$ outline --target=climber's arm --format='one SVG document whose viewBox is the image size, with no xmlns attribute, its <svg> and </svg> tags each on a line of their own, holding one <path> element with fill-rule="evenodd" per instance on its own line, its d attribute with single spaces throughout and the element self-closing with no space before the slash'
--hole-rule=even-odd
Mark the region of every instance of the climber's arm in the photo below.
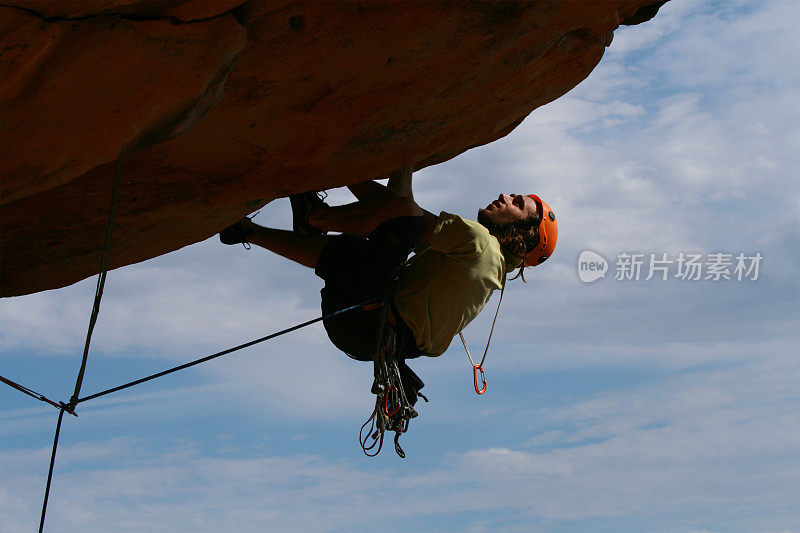
<svg viewBox="0 0 800 533">
<path fill-rule="evenodd" d="M 375 197 L 349 204 L 329 207 L 324 205 L 314 209 L 309 218 L 309 224 L 324 231 L 335 231 L 357 235 L 368 235 L 384 221 L 393 218 L 408 216 L 422 216 L 425 220 L 425 228 L 423 233 L 422 240 L 429 242 L 438 217 L 423 209 L 407 197 L 391 196 Z"/>
<path fill-rule="evenodd" d="M 413 169 L 410 167 L 395 172 L 391 174 L 388 181 L 387 188 L 401 197 L 406 197 L 413 201 L 412 179 Z"/>
<path fill-rule="evenodd" d="M 388 184 L 383 185 L 373 180 L 369 180 L 348 186 L 348 188 L 355 197 L 360 201 L 368 201 L 378 199 L 385 199 L 399 197 L 408 198 L 413 201 L 412 182 L 412 168 L 406 168 L 390 174 Z"/>
<path fill-rule="evenodd" d="M 390 191 L 407 200 L 412 207 L 414 214 L 423 216 L 425 220 L 425 228 L 420 241 L 429 243 L 433 237 L 434 229 L 438 220 L 438 216 L 422 208 L 414 202 L 412 186 L 412 180 L 413 168 L 409 167 L 390 174 L 387 187 Z"/>
<path fill-rule="evenodd" d="M 409 167 L 398 171 L 391 174 L 388 181 L 387 188 L 394 193 L 406 199 L 418 210 L 414 213 L 425 217 L 425 229 L 421 238 L 421 241 L 429 243 L 433 236 L 435 226 L 438 220 L 438 216 L 420 207 L 414 202 L 412 186 L 412 180 L 413 168 Z"/>
</svg>

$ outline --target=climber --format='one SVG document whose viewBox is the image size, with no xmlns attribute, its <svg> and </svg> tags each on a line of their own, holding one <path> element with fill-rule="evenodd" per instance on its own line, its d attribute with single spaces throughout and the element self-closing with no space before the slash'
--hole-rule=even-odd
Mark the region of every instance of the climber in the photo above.
<svg viewBox="0 0 800 533">
<path fill-rule="evenodd" d="M 477 222 L 444 212 L 437 216 L 419 207 L 414 201 L 411 186 L 411 169 L 392 173 L 386 186 L 374 181 L 367 181 L 348 187 L 359 201 L 341 206 L 328 206 L 314 191 L 291 196 L 293 231 L 262 227 L 246 217 L 221 232 L 219 238 L 223 244 L 253 243 L 315 270 L 325 283 L 321 293 L 323 314 L 361 303 L 377 296 L 395 293 L 388 309 L 388 318 L 396 334 L 399 354 L 405 359 L 442 355 L 454 337 L 479 313 L 495 290 L 503 287 L 507 273 L 518 267 L 520 276 L 524 267 L 541 264 L 552 254 L 557 240 L 557 223 L 553 211 L 535 195 L 502 195 L 478 212 Z M 375 353 L 379 303 L 323 322 L 329 337 L 335 346 L 354 359 L 371 362 Z M 404 382 L 411 376 L 416 391 L 423 383 L 403 364 Z M 406 262 L 413 250 L 415 255 Z"/>
</svg>

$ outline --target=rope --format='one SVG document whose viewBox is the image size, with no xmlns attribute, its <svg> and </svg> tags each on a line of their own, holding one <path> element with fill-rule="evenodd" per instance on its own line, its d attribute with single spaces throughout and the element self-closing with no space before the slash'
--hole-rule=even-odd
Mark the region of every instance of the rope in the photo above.
<svg viewBox="0 0 800 533">
<path fill-rule="evenodd" d="M 50 463 L 45 493 L 44 495 L 39 528 L 39 533 L 42 533 L 44 526 L 45 517 L 54 468 L 55 460 L 59 438 L 60 431 L 64 413 L 64 409 L 61 409 L 59 413 L 51 455 Z"/>
<path fill-rule="evenodd" d="M 4 383 L 21 392 L 36 399 L 47 403 L 60 410 L 66 408 L 61 404 L 56 402 L 35 391 L 2 376 L 0 376 L 0 382 Z"/>
<path fill-rule="evenodd" d="M 480 364 L 476 365 L 475 364 L 466 343 L 462 333 L 459 331 L 459 335 L 464 346 L 471 364 L 478 367 L 482 367 L 488 353 L 490 343 L 495 326 L 503 296 L 505 286 L 505 282 L 501 290 L 500 297 L 494 318 L 491 327 L 489 336 L 487 340 L 487 344 L 481 360 Z"/>
<path fill-rule="evenodd" d="M 121 171 L 122 159 L 118 158 L 112 189 L 111 204 L 106 229 L 106 233 L 93 306 L 88 328 L 81 364 L 77 377 L 73 395 L 68 404 L 63 404 L 59 414 L 52 450 L 48 478 L 42 508 L 39 532 L 43 531 L 51 484 L 63 415 L 65 410 L 76 416 L 74 410 L 80 391 L 86 367 L 91 339 L 98 315 L 105 281 L 107 273 L 113 229 L 113 222 L 115 217 Z"/>
<path fill-rule="evenodd" d="M 325 320 L 356 310 L 383 300 L 382 296 L 319 317 L 254 340 L 171 368 L 106 390 L 77 399 L 75 405 L 131 387 L 205 362 L 260 343 Z M 78 416 L 70 409 L 70 405 L 54 401 L 28 388 L 0 376 L 0 381 L 30 396 L 48 403 L 60 410 L 65 410 L 71 414 Z"/>
<path fill-rule="evenodd" d="M 475 364 L 463 335 L 460 331 L 459 336 L 468 356 L 469 360 L 473 367 L 474 382 L 476 393 L 480 395 L 486 390 L 486 382 L 483 369 L 483 365 L 487 356 L 489 348 L 499 311 L 503 296 L 506 283 L 505 279 L 504 279 L 497 308 L 494 317 L 483 355 L 480 364 Z M 479 388 L 477 380 L 478 376 L 478 371 L 480 371 L 482 382 L 483 380 L 483 389 Z"/>
<path fill-rule="evenodd" d="M 113 222 L 115 217 L 122 162 L 121 157 L 117 161 L 116 170 L 112 190 L 111 205 L 106 229 L 106 233 L 93 306 L 88 329 L 80 368 L 76 380 L 74 392 L 68 405 L 72 411 L 77 402 L 82 384 L 87 362 L 89 348 L 93 332 L 99 313 L 101 300 L 107 272 L 113 231 Z"/>
<path fill-rule="evenodd" d="M 100 397 L 179 371 L 234 352 L 274 338 L 318 322 L 323 321 L 377 302 L 383 299 L 383 296 L 359 304 L 345 308 L 291 327 L 246 343 L 218 352 L 142 378 L 81 398 L 76 400 L 76 404 Z"/>
</svg>

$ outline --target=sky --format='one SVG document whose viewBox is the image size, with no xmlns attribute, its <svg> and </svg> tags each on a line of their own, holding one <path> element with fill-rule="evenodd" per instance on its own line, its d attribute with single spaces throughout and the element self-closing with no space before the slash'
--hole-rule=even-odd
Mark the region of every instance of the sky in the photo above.
<svg viewBox="0 0 800 533">
<path fill-rule="evenodd" d="M 402 439 L 407 458 L 399 459 L 388 446 L 376 459 L 362 455 L 356 431 L 371 412 L 371 368 L 337 352 L 317 325 L 154 382 L 83 404 L 78 418 L 64 417 L 46 531 L 366 531 L 378 527 L 388 531 L 697 532 L 800 532 L 800 281 L 798 154 L 800 150 L 800 3 L 790 0 L 704 2 L 672 0 L 648 23 L 618 30 L 600 65 L 573 92 L 535 111 L 507 137 L 415 174 L 415 199 L 423 207 L 471 216 L 501 192 L 538 193 L 559 214 L 559 247 L 549 261 L 508 286 L 485 367 L 489 390 L 477 397 L 467 357 L 458 341 L 441 357 L 409 364 L 424 379 L 429 400 Z M 262 250 L 223 246 L 215 238 L 109 274 L 83 388 L 84 395 L 250 340 L 318 316 L 321 282 L 309 271 Z M 77 372 L 96 280 L 88 279 L 69 287 L 0 301 L 0 373 L 56 399 L 69 399 Z M 32 531 L 37 525 L 57 413 L 53 408 L 5 387 L 0 388 L 0 532 Z M 482 353 L 497 295 L 464 333 L 474 352 Z M 288 201 L 281 198 L 261 209 L 256 222 L 286 228 L 291 223 Z M 679 274 L 679 259 L 694 256 L 703 269 L 699 280 Z M 579 258 L 586 250 L 606 274 L 592 281 L 582 281 L 596 271 L 580 270 Z M 350 201 L 345 192 L 329 191 L 331 203 Z M 756 269 L 734 272 L 739 254 L 746 265 Z M 626 266 L 641 260 L 640 275 Z"/>
</svg>

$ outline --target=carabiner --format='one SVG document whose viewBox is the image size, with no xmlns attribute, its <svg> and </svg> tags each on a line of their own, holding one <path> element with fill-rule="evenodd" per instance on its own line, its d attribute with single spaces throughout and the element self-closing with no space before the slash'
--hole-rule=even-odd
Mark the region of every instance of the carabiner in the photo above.
<svg viewBox="0 0 800 533">
<path fill-rule="evenodd" d="M 487 385 L 483 368 L 480 364 L 474 364 L 473 366 L 474 384 L 475 390 L 478 395 L 482 395 L 486 391 Z M 480 375 L 482 383 L 482 388 L 479 388 L 478 381 L 478 371 L 480 371 Z"/>
<path fill-rule="evenodd" d="M 401 406 L 399 399 L 399 392 L 397 388 L 393 385 L 389 385 L 386 389 L 385 393 L 384 404 L 384 412 L 386 416 L 391 417 L 395 415 L 400 410 Z M 390 412 L 390 399 L 391 403 L 392 410 Z"/>
</svg>

